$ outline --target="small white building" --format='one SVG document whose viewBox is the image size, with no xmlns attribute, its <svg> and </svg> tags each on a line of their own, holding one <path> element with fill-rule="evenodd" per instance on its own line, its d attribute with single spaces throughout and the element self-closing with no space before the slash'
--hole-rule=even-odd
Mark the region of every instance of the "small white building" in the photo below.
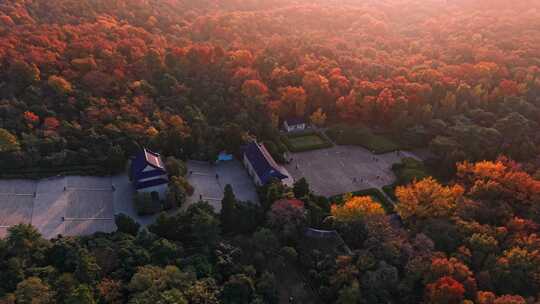
<svg viewBox="0 0 540 304">
<path fill-rule="evenodd" d="M 136 190 L 140 192 L 157 193 L 159 199 L 164 201 L 168 187 L 168 175 L 163 161 L 160 155 L 147 149 L 143 149 L 135 158 L 132 162 L 131 167 L 131 178 Z"/>
<path fill-rule="evenodd" d="M 303 119 L 297 118 L 293 119 L 289 119 L 284 121 L 283 123 L 284 129 L 288 132 L 292 132 L 305 130 L 307 128 L 307 124 L 306 123 Z"/>
</svg>

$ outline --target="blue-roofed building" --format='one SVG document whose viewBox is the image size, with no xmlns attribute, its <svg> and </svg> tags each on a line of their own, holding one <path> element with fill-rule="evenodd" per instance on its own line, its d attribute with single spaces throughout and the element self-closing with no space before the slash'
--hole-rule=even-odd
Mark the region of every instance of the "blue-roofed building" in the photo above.
<svg viewBox="0 0 540 304">
<path fill-rule="evenodd" d="M 147 149 L 144 149 L 138 153 L 131 163 L 131 176 L 132 182 L 136 190 L 140 192 L 155 192 L 159 195 L 159 199 L 165 199 L 166 192 L 168 187 L 168 175 L 163 161 L 160 155 Z"/>
<path fill-rule="evenodd" d="M 263 144 L 260 144 L 254 141 L 243 147 L 243 162 L 249 173 L 252 177 L 256 185 L 261 186 L 268 184 L 271 181 L 275 179 L 282 181 L 288 178 L 288 175 L 284 174 Z"/>
</svg>

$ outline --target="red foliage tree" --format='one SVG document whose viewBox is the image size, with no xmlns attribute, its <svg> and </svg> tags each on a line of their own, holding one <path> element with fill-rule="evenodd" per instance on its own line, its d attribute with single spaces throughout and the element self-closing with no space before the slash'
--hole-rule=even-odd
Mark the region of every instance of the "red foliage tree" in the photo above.
<svg viewBox="0 0 540 304">
<path fill-rule="evenodd" d="M 30 111 L 25 111 L 23 115 L 24 115 L 24 117 L 25 121 L 32 125 L 35 125 L 38 121 L 39 123 L 39 116 L 34 113 Z"/>
<path fill-rule="evenodd" d="M 461 304 L 464 297 L 465 290 L 462 284 L 457 281 L 451 277 L 446 276 L 439 279 L 435 282 L 431 284 L 427 285 L 426 292 L 426 299 L 428 303 L 439 304 Z"/>
<path fill-rule="evenodd" d="M 43 126 L 45 129 L 46 130 L 51 131 L 55 131 L 60 125 L 60 123 L 58 119 L 54 117 L 46 117 L 44 120 Z"/>
<path fill-rule="evenodd" d="M 241 89 L 242 93 L 244 96 L 253 98 L 256 97 L 266 97 L 268 94 L 268 88 L 264 83 L 259 80 L 246 80 L 243 84 Z"/>
</svg>

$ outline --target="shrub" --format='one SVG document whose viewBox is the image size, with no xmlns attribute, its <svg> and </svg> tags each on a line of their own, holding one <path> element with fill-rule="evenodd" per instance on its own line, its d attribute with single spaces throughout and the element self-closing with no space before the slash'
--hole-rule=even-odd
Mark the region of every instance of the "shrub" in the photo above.
<svg viewBox="0 0 540 304">
<path fill-rule="evenodd" d="M 275 143 L 274 141 L 266 141 L 265 140 L 264 145 L 273 158 L 279 163 L 284 163 L 285 161 L 285 159 L 283 155 L 284 150 L 283 152 L 280 148 L 280 145 Z"/>
<path fill-rule="evenodd" d="M 117 230 L 124 233 L 130 234 L 135 236 L 138 233 L 140 226 L 137 222 L 127 215 L 121 213 L 117 215 L 115 215 L 115 223 L 117 227 Z"/>
<path fill-rule="evenodd" d="M 187 169 L 186 164 L 182 161 L 174 157 L 170 156 L 166 158 L 165 165 L 167 171 L 170 176 L 177 176 L 177 177 L 181 176 L 185 176 L 187 173 Z"/>
<path fill-rule="evenodd" d="M 137 210 L 138 215 L 151 215 L 157 213 L 161 211 L 161 205 L 153 199 L 151 193 L 145 192 L 137 192 L 134 197 L 134 201 L 136 212 Z"/>
<path fill-rule="evenodd" d="M 339 145 L 354 145 L 361 146 L 377 154 L 381 154 L 391 152 L 400 149 L 400 146 L 392 141 L 383 136 L 374 134 L 368 128 L 362 127 L 336 126 L 326 131 L 326 133 L 333 141 Z"/>
</svg>

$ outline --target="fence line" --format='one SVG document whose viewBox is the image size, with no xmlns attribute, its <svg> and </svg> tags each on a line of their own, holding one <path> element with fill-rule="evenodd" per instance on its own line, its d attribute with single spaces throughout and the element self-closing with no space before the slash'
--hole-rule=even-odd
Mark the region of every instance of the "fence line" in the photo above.
<svg viewBox="0 0 540 304">
<path fill-rule="evenodd" d="M 66 186 L 65 191 L 71 190 L 78 191 L 76 190 L 85 191 L 101 191 L 106 192 L 104 191 L 110 192 L 108 191 L 113 192 L 113 188 L 85 188 L 71 187 L 67 187 Z"/>
<path fill-rule="evenodd" d="M 64 218 L 63 221 L 94 221 L 92 220 L 101 221 L 105 221 L 114 220 L 114 218 Z"/>
<path fill-rule="evenodd" d="M 35 194 L 34 193 L 30 194 L 24 193 L 0 193 L 0 195 L 11 196 L 9 195 L 14 196 L 30 196 L 34 197 Z"/>
</svg>

